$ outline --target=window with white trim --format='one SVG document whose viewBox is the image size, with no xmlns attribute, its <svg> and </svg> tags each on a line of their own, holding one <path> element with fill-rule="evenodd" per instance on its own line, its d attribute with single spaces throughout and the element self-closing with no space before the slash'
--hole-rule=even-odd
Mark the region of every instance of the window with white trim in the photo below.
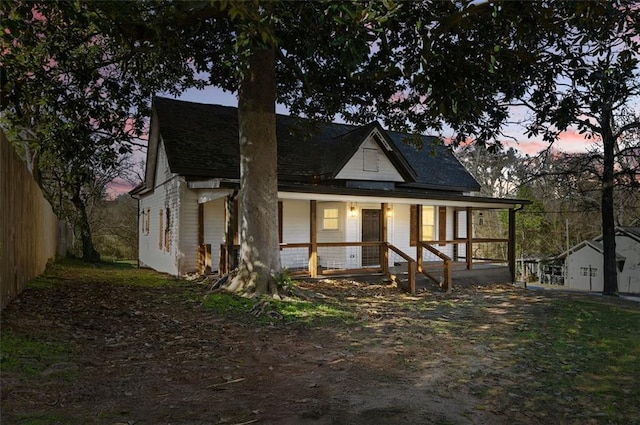
<svg viewBox="0 0 640 425">
<path fill-rule="evenodd" d="M 435 240 L 435 207 L 431 206 L 422 206 L 422 219 L 421 240 L 426 241 L 430 241 Z"/>
<path fill-rule="evenodd" d="M 323 223 L 322 230 L 339 230 L 339 212 L 338 208 L 325 208 L 323 211 Z"/>
</svg>

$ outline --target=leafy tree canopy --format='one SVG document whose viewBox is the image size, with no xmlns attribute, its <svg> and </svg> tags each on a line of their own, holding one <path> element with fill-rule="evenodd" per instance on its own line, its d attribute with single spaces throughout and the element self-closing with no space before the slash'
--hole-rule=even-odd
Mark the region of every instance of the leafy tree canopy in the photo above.
<svg viewBox="0 0 640 425">
<path fill-rule="evenodd" d="M 380 118 L 394 129 L 422 132 L 448 125 L 456 131 L 458 143 L 470 137 L 484 143 L 499 137 L 513 103 L 531 108 L 533 120 L 528 128 L 531 135 L 541 134 L 549 142 L 570 125 L 602 138 L 604 149 L 603 217 L 609 217 L 611 169 L 609 141 L 636 127 L 636 121 L 616 127 L 613 111 L 620 111 L 637 92 L 638 39 L 638 8 L 626 0 L 611 2 L 500 2 L 476 4 L 467 0 L 410 2 L 252 1 L 118 2 L 11 2 L 2 8 L 7 22 L 3 35 L 3 110 L 16 128 L 36 131 L 39 147 L 62 155 L 88 148 L 104 152 L 94 157 L 101 162 L 117 161 L 117 154 L 131 148 L 130 134 L 144 127 L 141 113 L 153 93 L 163 90 L 178 94 L 183 88 L 212 84 L 239 94 L 240 104 L 272 110 L 276 100 L 289 107 L 292 114 L 327 120 L 340 113 L 347 121 L 362 122 Z M 274 90 L 242 90 L 252 77 L 264 75 L 273 72 Z M 242 181 L 245 192 L 268 190 L 250 178 Z M 245 217 L 251 232 L 261 232 L 250 217 Z M 264 183 L 270 192 L 277 184 L 274 177 Z M 276 246 L 262 246 L 258 252 L 278 251 Z M 271 50 L 274 59 L 255 60 Z M 268 205 L 269 217 L 275 216 L 275 206 Z M 265 145 L 275 144 L 275 138 L 267 138 Z M 611 227 L 610 221 L 603 221 L 603 228 Z M 277 232 L 269 226 L 264 232 Z"/>
</svg>

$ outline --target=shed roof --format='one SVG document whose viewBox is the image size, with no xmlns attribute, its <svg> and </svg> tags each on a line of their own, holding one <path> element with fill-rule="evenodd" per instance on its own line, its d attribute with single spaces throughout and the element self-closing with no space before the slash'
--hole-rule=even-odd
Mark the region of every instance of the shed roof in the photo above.
<svg viewBox="0 0 640 425">
<path fill-rule="evenodd" d="M 640 227 L 620 226 L 615 226 L 615 232 L 616 236 L 626 236 L 640 243 Z M 603 235 L 601 234 L 593 239 L 596 241 L 603 241 Z"/>
<path fill-rule="evenodd" d="M 636 241 L 640 242 L 640 227 L 619 226 L 615 228 L 618 233 L 624 234 L 636 240 Z"/>
<path fill-rule="evenodd" d="M 450 148 L 439 143 L 437 138 L 430 136 L 419 136 L 423 146 L 419 149 L 404 142 L 407 134 L 383 130 L 377 121 L 364 126 L 333 123 L 312 123 L 308 120 L 278 114 L 276 118 L 276 135 L 278 143 L 278 177 L 280 181 L 310 183 L 316 178 L 332 180 L 369 134 L 376 128 L 392 147 L 391 151 L 382 150 L 405 178 L 407 187 L 465 192 L 480 190 L 480 185 L 456 158 Z M 239 178 L 239 156 L 237 108 L 156 97 L 152 103 L 157 115 L 159 132 L 165 148 L 171 172 L 192 178 Z"/>
<path fill-rule="evenodd" d="M 594 240 L 585 240 L 570 248 L 566 251 L 556 257 L 560 259 L 565 259 L 569 256 L 581 250 L 586 247 L 592 249 L 601 254 L 605 253 L 604 252 L 604 247 L 602 242 Z M 627 258 L 623 256 L 616 252 L 616 262 L 623 261 Z"/>
</svg>

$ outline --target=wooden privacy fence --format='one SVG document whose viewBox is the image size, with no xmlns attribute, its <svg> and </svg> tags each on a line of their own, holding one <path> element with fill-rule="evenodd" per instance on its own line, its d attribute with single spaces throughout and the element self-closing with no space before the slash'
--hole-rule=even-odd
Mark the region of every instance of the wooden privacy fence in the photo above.
<svg viewBox="0 0 640 425">
<path fill-rule="evenodd" d="M 59 221 L 38 185 L 27 168 L 15 152 L 2 131 L 0 131 L 0 309 L 4 307 L 23 290 L 29 280 L 43 272 L 49 259 L 65 254 L 74 238 L 67 225 Z"/>
</svg>

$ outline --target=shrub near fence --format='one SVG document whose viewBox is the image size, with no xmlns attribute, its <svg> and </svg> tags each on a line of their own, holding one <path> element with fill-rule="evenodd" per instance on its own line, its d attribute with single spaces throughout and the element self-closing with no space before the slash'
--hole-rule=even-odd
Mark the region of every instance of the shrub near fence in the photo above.
<svg viewBox="0 0 640 425">
<path fill-rule="evenodd" d="M 49 259 L 65 254 L 73 239 L 66 224 L 60 223 L 48 201 L 44 197 L 40 188 L 25 165 L 20 159 L 6 138 L 4 133 L 0 130 L 0 308 L 3 308 L 23 290 L 29 280 L 43 272 Z"/>
</svg>

